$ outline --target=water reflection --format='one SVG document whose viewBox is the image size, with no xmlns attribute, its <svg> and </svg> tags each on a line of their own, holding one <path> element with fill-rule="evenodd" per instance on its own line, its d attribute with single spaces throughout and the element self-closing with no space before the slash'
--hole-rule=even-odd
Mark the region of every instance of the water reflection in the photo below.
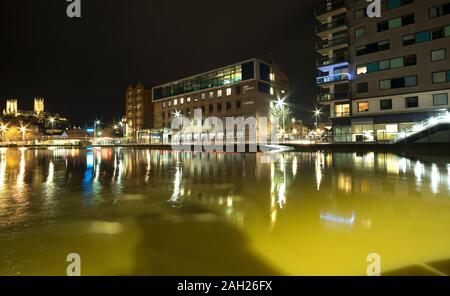
<svg viewBox="0 0 450 296">
<path fill-rule="evenodd" d="M 194 250 L 209 251 L 199 245 L 219 240 L 229 248 L 228 256 L 238 256 L 239 250 L 258 255 L 251 260 L 257 267 L 260 260 L 278 274 L 363 274 L 364 270 L 356 259 L 374 251 L 382 253 L 387 268 L 394 269 L 412 264 L 450 258 L 450 241 L 447 237 L 450 223 L 450 164 L 446 162 L 426 162 L 384 153 L 280 153 L 271 155 L 271 163 L 264 162 L 261 154 L 191 153 L 141 149 L 76 149 L 30 150 L 2 149 L 0 155 L 0 225 L 5 243 L 0 248 L 0 255 L 5 248 L 19 250 L 11 262 L 19 263 L 26 257 L 38 256 L 31 245 L 23 245 L 22 229 L 31 229 L 40 248 L 63 252 L 65 241 L 93 256 L 100 250 L 84 240 L 100 244 L 112 243 L 111 252 L 119 252 L 126 259 L 96 265 L 91 274 L 105 274 L 105 265 L 125 273 L 147 274 L 142 263 L 136 270 L 133 248 L 139 245 L 139 250 L 152 258 L 157 257 L 160 264 L 152 270 L 162 268 L 165 258 L 179 258 L 184 251 L 201 262 L 203 257 Z M 183 228 L 197 239 L 174 247 L 180 241 L 168 234 L 179 235 Z M 162 239 L 158 241 L 148 236 L 150 229 Z M 413 248 L 413 252 L 397 253 L 398 248 Z M 33 273 L 33 265 L 23 270 L 25 274 Z M 40 255 L 48 259 L 53 257 L 50 251 Z M 336 265 L 326 266 L 317 262 L 336 262 Z M 50 232 L 53 236 L 52 246 L 46 239 Z M 181 254 L 163 254 L 164 250 L 171 250 Z M 35 221 L 45 221 L 47 229 Z M 0 273 L 8 274 L 8 270 L 0 268 Z M 86 233 L 98 236 L 85 238 Z M 67 230 L 73 237 L 67 240 Z M 191 267 L 183 266 L 187 273 Z M 204 256 L 211 259 L 212 253 Z M 198 230 L 202 237 L 194 234 Z"/>
</svg>

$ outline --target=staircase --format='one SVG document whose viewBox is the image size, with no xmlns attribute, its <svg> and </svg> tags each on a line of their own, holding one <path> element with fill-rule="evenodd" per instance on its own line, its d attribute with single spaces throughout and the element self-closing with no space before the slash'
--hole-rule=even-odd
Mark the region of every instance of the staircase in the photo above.
<svg viewBox="0 0 450 296">
<path fill-rule="evenodd" d="M 414 138 L 422 138 L 422 136 L 426 136 L 430 134 L 429 130 L 430 131 L 442 125 L 450 125 L 450 113 L 448 112 L 442 114 L 428 119 L 423 121 L 416 124 L 411 127 L 401 131 L 391 140 L 391 144 L 397 144 L 395 143 L 405 142 L 409 140 L 418 140 Z"/>
</svg>

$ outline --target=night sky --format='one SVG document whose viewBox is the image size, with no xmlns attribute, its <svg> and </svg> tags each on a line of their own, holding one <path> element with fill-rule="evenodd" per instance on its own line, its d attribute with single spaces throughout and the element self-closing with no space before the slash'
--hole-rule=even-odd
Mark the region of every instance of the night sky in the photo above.
<svg viewBox="0 0 450 296">
<path fill-rule="evenodd" d="M 106 122 L 124 115 L 125 103 L 124 94 L 128 85 L 142 82 L 147 88 L 254 57 L 272 57 L 285 71 L 291 79 L 291 102 L 299 119 L 311 121 L 315 103 L 314 0 L 279 0 L 275 1 L 245 0 L 211 1 L 206 0 L 82 0 L 82 19 L 69 19 L 66 14 L 67 0 L 0 0 L 0 48 L 1 56 L 0 79 L 0 106 L 3 111 L 7 98 L 19 98 L 19 109 L 33 109 L 33 96 L 45 96 L 47 112 L 67 115 L 74 123 L 81 124 L 99 117 Z"/>
</svg>

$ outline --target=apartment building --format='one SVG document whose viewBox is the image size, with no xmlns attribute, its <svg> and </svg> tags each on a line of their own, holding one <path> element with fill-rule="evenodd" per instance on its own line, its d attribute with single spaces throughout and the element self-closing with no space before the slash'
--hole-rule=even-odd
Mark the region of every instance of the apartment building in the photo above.
<svg viewBox="0 0 450 296">
<path fill-rule="evenodd" d="M 126 91 L 125 98 L 126 96 L 126 137 L 134 141 L 136 141 L 138 137 L 138 132 L 145 129 L 149 129 L 153 127 L 154 123 L 154 105 L 151 98 L 151 90 L 147 89 L 140 83 L 134 87 L 130 85 Z"/>
<path fill-rule="evenodd" d="M 449 110 L 450 76 L 449 52 L 450 48 L 450 0 L 392 0 L 382 1 L 381 18 L 368 17 L 367 8 L 370 3 L 363 0 L 322 0 L 318 5 L 316 11 L 318 103 L 329 107 L 335 142 L 366 142 L 388 140 L 396 134 L 422 121 Z"/>
</svg>

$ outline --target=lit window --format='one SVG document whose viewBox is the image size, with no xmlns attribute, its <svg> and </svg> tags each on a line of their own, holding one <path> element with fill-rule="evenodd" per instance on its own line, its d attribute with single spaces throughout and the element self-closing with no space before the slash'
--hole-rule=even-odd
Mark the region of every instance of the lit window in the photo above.
<svg viewBox="0 0 450 296">
<path fill-rule="evenodd" d="M 165 108 L 166 107 L 166 103 L 164 101 L 162 104 L 162 108 Z"/>
<path fill-rule="evenodd" d="M 275 81 L 275 74 L 273 73 L 270 74 L 270 79 L 272 82 Z"/>
<path fill-rule="evenodd" d="M 178 104 L 178 100 L 176 98 L 174 101 L 174 106 L 177 106 Z"/>
<path fill-rule="evenodd" d="M 363 65 L 365 66 L 358 66 L 357 69 L 357 75 L 366 74 L 367 72 L 367 66 Z"/>
<path fill-rule="evenodd" d="M 181 97 L 180 102 L 181 105 L 184 104 L 184 98 L 182 98 Z"/>
<path fill-rule="evenodd" d="M 190 103 L 191 101 L 191 97 L 188 97 L 187 99 L 187 103 Z"/>
<path fill-rule="evenodd" d="M 170 100 L 168 103 L 169 108 L 170 106 L 171 108 L 172 103 Z"/>
<path fill-rule="evenodd" d="M 350 116 L 350 104 L 336 104 L 335 107 L 335 116 L 338 117 L 345 117 Z"/>
<path fill-rule="evenodd" d="M 367 102 L 361 102 L 359 103 L 358 104 L 358 112 L 368 112 L 369 110 L 369 103 Z"/>
<path fill-rule="evenodd" d="M 201 99 L 204 100 L 206 99 L 206 95 L 204 92 L 201 96 Z"/>
<path fill-rule="evenodd" d="M 214 92 L 209 92 L 209 98 L 212 99 L 214 98 Z"/>
<path fill-rule="evenodd" d="M 231 88 L 227 88 L 226 91 L 226 95 L 229 96 L 230 96 L 232 92 Z"/>
<path fill-rule="evenodd" d="M 274 89 L 272 86 L 270 89 L 270 94 L 273 95 L 274 95 Z"/>
<path fill-rule="evenodd" d="M 217 97 L 222 97 L 222 90 L 218 90 L 217 93 Z"/>
</svg>

